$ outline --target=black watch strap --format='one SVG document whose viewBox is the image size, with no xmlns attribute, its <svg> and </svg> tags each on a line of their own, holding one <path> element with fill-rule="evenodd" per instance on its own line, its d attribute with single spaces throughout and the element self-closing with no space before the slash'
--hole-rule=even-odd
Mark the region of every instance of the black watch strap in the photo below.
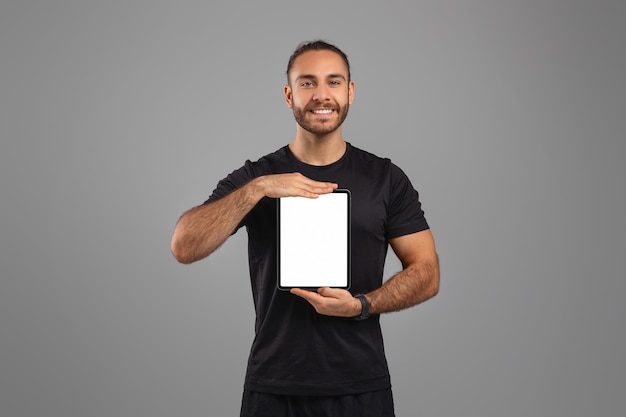
<svg viewBox="0 0 626 417">
<path fill-rule="evenodd" d="M 369 318 L 369 302 L 366 297 L 363 294 L 359 294 L 354 296 L 360 300 L 362 308 L 361 310 L 361 314 L 358 316 L 354 317 L 355 320 L 364 320 L 368 318 Z"/>
</svg>

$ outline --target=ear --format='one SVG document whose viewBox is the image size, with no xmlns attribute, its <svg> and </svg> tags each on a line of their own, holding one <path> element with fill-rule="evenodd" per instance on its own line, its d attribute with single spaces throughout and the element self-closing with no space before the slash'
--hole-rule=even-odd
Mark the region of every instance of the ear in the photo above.
<svg viewBox="0 0 626 417">
<path fill-rule="evenodd" d="M 285 101 L 288 107 L 291 108 L 293 107 L 293 100 L 292 91 L 289 85 L 285 85 L 284 88 L 284 93 Z"/>
<path fill-rule="evenodd" d="M 354 81 L 350 81 L 349 85 L 348 102 L 351 106 L 354 99 L 355 85 Z"/>
</svg>

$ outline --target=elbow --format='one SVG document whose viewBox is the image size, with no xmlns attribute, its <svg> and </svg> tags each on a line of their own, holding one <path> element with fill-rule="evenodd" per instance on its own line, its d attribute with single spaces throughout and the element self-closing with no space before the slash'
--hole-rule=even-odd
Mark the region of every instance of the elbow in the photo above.
<svg viewBox="0 0 626 417">
<path fill-rule="evenodd" d="M 420 291 L 419 294 L 416 294 L 416 300 L 415 304 L 420 304 L 436 296 L 439 292 L 439 284 L 438 277 L 433 277 L 427 282 L 425 282 Z"/>
<path fill-rule="evenodd" d="M 429 293 L 430 297 L 428 298 L 431 298 L 435 296 L 439 293 L 440 285 L 440 273 L 438 264 L 438 260 L 434 269 L 434 272 L 430 281 L 429 289 Z"/>
<path fill-rule="evenodd" d="M 440 285 L 439 284 L 439 276 L 437 273 L 437 275 L 433 280 L 433 281 L 430 286 L 429 291 L 429 298 L 435 297 L 439 292 Z"/>
<path fill-rule="evenodd" d="M 174 242 L 174 240 L 173 239 L 170 249 L 173 256 L 176 260 L 177 261 L 182 264 L 190 264 L 191 262 L 189 259 L 189 257 L 184 250 L 180 245 Z"/>
<path fill-rule="evenodd" d="M 180 238 L 176 232 L 172 238 L 170 248 L 171 252 L 174 257 L 179 263 L 184 264 L 192 264 L 195 260 L 192 254 L 187 245 L 184 244 L 184 239 Z"/>
<path fill-rule="evenodd" d="M 435 297 L 439 293 L 440 283 L 440 273 L 439 269 L 438 262 L 433 262 L 429 268 L 428 279 L 424 281 L 423 292 L 424 300 L 426 300 Z"/>
</svg>

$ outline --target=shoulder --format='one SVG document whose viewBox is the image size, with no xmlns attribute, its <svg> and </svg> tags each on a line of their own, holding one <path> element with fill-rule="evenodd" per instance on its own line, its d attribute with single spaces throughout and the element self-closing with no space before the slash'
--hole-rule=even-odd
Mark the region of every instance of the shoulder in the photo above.
<svg viewBox="0 0 626 417">
<path fill-rule="evenodd" d="M 396 165 L 389 157 L 380 156 L 351 145 L 351 152 L 354 161 L 370 172 L 375 175 L 383 175 L 388 178 L 394 179 L 403 177 L 407 177 L 403 170 Z"/>
<path fill-rule="evenodd" d="M 267 174 L 272 172 L 277 165 L 284 164 L 289 158 L 287 150 L 287 146 L 284 146 L 274 152 L 268 154 L 260 158 L 255 161 L 247 160 L 244 167 L 249 170 L 257 176 Z"/>
<path fill-rule="evenodd" d="M 391 163 L 390 159 L 386 157 L 382 157 L 354 146 L 350 144 L 350 151 L 352 155 L 356 160 L 361 161 L 365 163 L 369 163 L 387 165 Z"/>
<path fill-rule="evenodd" d="M 370 175 L 375 176 L 386 176 L 389 174 L 392 164 L 390 159 L 386 157 L 382 157 L 354 146 L 350 145 L 350 156 L 353 166 L 360 171 L 364 171 Z"/>
<path fill-rule="evenodd" d="M 388 157 L 383 157 L 353 146 L 351 147 L 352 158 L 359 167 L 362 172 L 366 172 L 369 177 L 382 181 L 393 190 L 402 190 L 401 193 L 413 185 L 405 172 Z"/>
<path fill-rule="evenodd" d="M 244 165 L 233 171 L 220 181 L 218 183 L 212 194 L 206 202 L 216 200 L 226 195 L 253 179 L 257 177 L 273 173 L 278 163 L 286 158 L 286 151 L 284 147 L 274 152 L 264 156 L 255 161 L 246 160 Z"/>
<path fill-rule="evenodd" d="M 255 160 L 246 160 L 243 166 L 233 172 L 231 175 L 235 174 L 235 175 L 239 174 L 251 179 L 256 177 L 273 173 L 278 165 L 284 164 L 288 157 L 286 146 L 276 151 L 263 156 Z"/>
</svg>

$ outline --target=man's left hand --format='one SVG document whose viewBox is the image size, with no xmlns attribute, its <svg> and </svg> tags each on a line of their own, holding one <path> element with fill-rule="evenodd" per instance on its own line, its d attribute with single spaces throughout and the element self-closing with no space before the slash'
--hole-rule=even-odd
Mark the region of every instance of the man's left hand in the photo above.
<svg viewBox="0 0 626 417">
<path fill-rule="evenodd" d="M 342 289 L 322 287 L 315 292 L 296 288 L 291 289 L 290 292 L 307 300 L 315 309 L 319 314 L 338 317 L 355 317 L 361 314 L 361 303 L 358 299 L 353 297 L 349 291 Z"/>
</svg>

